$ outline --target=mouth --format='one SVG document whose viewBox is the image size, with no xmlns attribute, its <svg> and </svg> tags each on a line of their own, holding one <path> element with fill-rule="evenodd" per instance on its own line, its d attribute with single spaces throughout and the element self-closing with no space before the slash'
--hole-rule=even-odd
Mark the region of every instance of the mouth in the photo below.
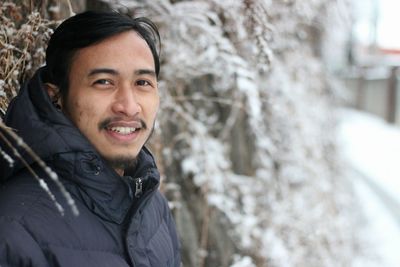
<svg viewBox="0 0 400 267">
<path fill-rule="evenodd" d="M 129 135 L 140 130 L 140 128 L 131 127 L 117 126 L 113 126 L 112 127 L 108 127 L 104 128 L 108 131 L 109 131 L 123 135 Z"/>
<path fill-rule="evenodd" d="M 146 125 L 144 121 L 139 119 L 125 120 L 118 118 L 113 118 L 111 119 L 107 119 L 99 124 L 99 130 L 105 130 L 107 136 L 114 142 L 130 142 L 134 141 L 138 137 L 140 132 L 146 129 Z"/>
</svg>

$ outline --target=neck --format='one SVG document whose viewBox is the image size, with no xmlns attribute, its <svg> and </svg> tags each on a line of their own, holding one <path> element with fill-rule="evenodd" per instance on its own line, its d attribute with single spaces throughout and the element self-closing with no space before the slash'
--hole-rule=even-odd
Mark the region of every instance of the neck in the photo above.
<svg viewBox="0 0 400 267">
<path fill-rule="evenodd" d="M 124 174 L 124 170 L 123 169 L 115 168 L 117 169 L 113 169 L 121 176 L 125 175 Z"/>
</svg>

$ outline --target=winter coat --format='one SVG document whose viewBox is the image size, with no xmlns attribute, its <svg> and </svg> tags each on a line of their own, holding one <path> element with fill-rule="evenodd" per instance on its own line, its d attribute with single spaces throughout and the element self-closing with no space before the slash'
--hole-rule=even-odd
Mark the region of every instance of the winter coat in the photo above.
<svg viewBox="0 0 400 267">
<path fill-rule="evenodd" d="M 157 267 L 180 266 L 179 243 L 173 219 L 166 200 L 158 191 L 159 175 L 153 157 L 147 149 L 143 148 L 139 154 L 135 169 L 125 171 L 125 176 L 121 178 L 99 155 L 89 142 L 69 120 L 58 110 L 54 107 L 42 85 L 40 69 L 27 85 L 22 88 L 19 94 L 10 104 L 4 122 L 15 131 L 57 174 L 60 180 L 72 197 L 79 212 L 78 216 L 74 215 L 62 192 L 45 171 L 15 143 L 23 157 L 35 172 L 47 183 L 49 190 L 64 209 L 64 215 L 59 211 L 53 201 L 28 169 L 17 159 L 12 166 L 0 157 L 0 176 L 1 180 L 0 195 L 0 266 L 65 267 L 101 267 L 150 266 Z M 6 144 L 2 143 L 0 147 L 5 150 Z"/>
</svg>

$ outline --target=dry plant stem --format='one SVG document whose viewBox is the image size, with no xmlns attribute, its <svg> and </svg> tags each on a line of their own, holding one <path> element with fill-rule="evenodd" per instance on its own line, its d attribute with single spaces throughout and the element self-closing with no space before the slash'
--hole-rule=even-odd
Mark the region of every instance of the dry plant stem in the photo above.
<svg viewBox="0 0 400 267">
<path fill-rule="evenodd" d="M 207 252 L 208 238 L 210 222 L 210 215 L 211 211 L 210 206 L 208 202 L 207 196 L 209 195 L 209 183 L 207 182 L 203 187 L 201 191 L 203 195 L 203 203 L 204 207 L 203 222 L 201 228 L 200 244 L 200 248 L 202 252 Z M 199 267 L 204 267 L 206 256 L 207 258 L 207 253 L 201 253 L 200 256 Z M 204 158 L 203 162 L 206 162 L 207 155 L 207 151 L 204 150 L 204 145 L 201 153 Z M 211 176 L 211 174 L 208 170 L 207 166 L 203 166 L 204 172 L 205 170 L 205 175 L 210 176 Z M 205 139 L 204 133 L 200 136 Z"/>
<path fill-rule="evenodd" d="M 245 110 L 245 106 L 240 101 L 236 101 L 232 99 L 228 99 L 220 97 L 212 97 L 200 96 L 192 97 L 180 96 L 178 97 L 174 97 L 172 98 L 176 101 L 182 102 L 193 101 L 200 101 L 213 102 L 227 105 L 234 106 L 240 109 Z"/>
<path fill-rule="evenodd" d="M 48 190 L 47 189 L 47 184 L 44 183 L 43 179 L 40 178 L 34 171 L 30 166 L 20 154 L 12 145 L 6 137 L 0 131 L 0 137 L 7 145 L 13 152 L 13 153 L 24 165 L 32 175 L 39 183 L 43 188 L 43 184 L 44 185 L 46 193 L 48 194 L 52 201 L 54 201 L 57 208 L 62 215 L 64 215 L 64 210 L 60 204 L 59 204 L 55 198 L 55 196 Z"/>
<path fill-rule="evenodd" d="M 207 198 L 209 188 L 208 184 L 204 184 L 202 192 L 204 197 L 204 213 L 201 232 L 200 241 L 200 249 L 201 253 L 199 255 L 199 262 L 198 266 L 203 267 L 205 263 L 206 254 L 204 253 L 207 249 L 209 229 L 210 209 Z M 189 113 L 184 111 L 182 107 L 172 103 L 175 101 L 171 101 L 167 103 L 169 103 L 171 108 L 185 120 L 189 124 L 195 120 Z M 212 175 L 208 172 L 206 167 L 204 167 L 207 176 Z M 207 157 L 206 151 L 203 151 L 202 156 Z M 204 137 L 204 134 L 200 132 L 196 133 Z"/>
<path fill-rule="evenodd" d="M 204 207 L 204 212 L 202 225 L 200 241 L 200 248 L 202 252 L 206 252 L 207 251 L 207 247 L 209 234 L 209 224 L 211 212 L 210 206 L 208 202 L 207 196 L 209 195 L 209 183 L 207 182 L 202 188 L 202 192 L 204 199 L 203 203 Z M 205 263 L 205 259 L 207 255 L 206 253 L 202 253 L 201 255 L 200 253 L 199 267 L 203 267 Z M 206 176 L 211 176 L 211 174 L 208 170 L 207 166 L 203 166 L 205 173 Z M 202 150 L 202 155 L 204 159 L 203 162 L 206 162 L 207 152 L 204 150 Z"/>
<path fill-rule="evenodd" d="M 21 51 L 16 50 L 22 54 L 22 55 L 14 65 L 15 66 L 12 66 L 11 70 L 8 70 L 7 73 L 6 78 L 5 76 L 4 80 L 8 80 L 15 69 L 18 67 L 18 69 L 24 69 L 18 66 L 20 65 L 21 63 L 22 65 L 26 58 L 26 54 L 28 53 L 28 49 L 30 44 L 31 43 L 27 42 L 23 50 Z M 32 18 L 28 20 L 27 25 L 31 25 L 35 26 L 34 19 L 32 19 Z M 14 47 L 13 50 L 18 49 L 18 48 Z M 41 19 L 38 23 L 39 24 L 41 23 Z M 8 59 L 7 62 L 8 64 Z M 6 69 L 8 69 L 7 67 Z M 11 51 L 10 52 L 11 54 Z"/>
<path fill-rule="evenodd" d="M 229 136 L 231 133 L 231 131 L 235 124 L 240 113 L 239 113 L 242 109 L 245 113 L 246 111 L 245 107 L 244 109 L 244 103 L 243 105 L 242 100 L 235 91 L 235 96 L 232 98 L 235 99 L 235 106 L 233 103 L 231 106 L 231 110 L 225 124 L 225 126 L 222 130 L 219 135 L 219 139 L 222 140 L 227 140 Z"/>
<path fill-rule="evenodd" d="M 203 192 L 204 200 L 204 204 L 203 202 L 204 208 L 204 213 L 201 232 L 200 243 L 200 248 L 201 252 L 199 262 L 199 267 L 203 267 L 205 263 L 205 259 L 207 255 L 206 253 L 202 253 L 208 251 L 207 250 L 208 239 L 209 231 L 210 209 L 210 207 L 207 200 L 208 190 L 208 185 L 206 185 L 204 189 L 204 194 Z"/>
<path fill-rule="evenodd" d="M 11 69 L 12 70 L 9 70 L 7 75 L 4 80 L 8 80 L 10 76 L 13 72 L 19 65 L 21 63 L 25 60 L 25 56 L 23 56 L 21 56 L 15 64 Z M 28 47 L 28 46 L 27 44 L 24 50 L 24 53 L 23 54 L 25 55 Z"/>
<path fill-rule="evenodd" d="M 58 187 L 66 199 L 68 204 L 71 208 L 74 215 L 79 215 L 79 212 L 77 208 L 73 199 L 69 193 L 65 188 L 58 178 L 57 174 L 51 170 L 37 154 L 19 137 L 9 128 L 5 126 L 1 121 L 0 124 L 0 129 L 7 133 L 12 139 L 28 153 L 30 157 L 34 159 L 39 165 L 48 175 L 54 182 Z M 64 210 L 60 204 L 57 201 L 54 196 L 48 188 L 43 179 L 39 177 L 18 151 L 11 143 L 4 134 L 0 132 L 0 137 L 9 147 L 13 152 L 15 156 L 19 159 L 32 175 L 36 179 L 38 180 L 41 186 L 55 203 L 56 206 L 62 215 L 64 214 Z"/>
<path fill-rule="evenodd" d="M 196 121 L 189 113 L 184 111 L 184 109 L 180 106 L 176 105 L 172 105 L 172 102 L 171 105 L 165 106 L 171 108 L 173 110 L 180 116 L 189 124 Z"/>
<path fill-rule="evenodd" d="M 70 16 L 74 16 L 75 14 L 73 10 L 72 5 L 70 0 L 67 0 L 67 2 L 69 10 L 69 14 Z"/>
</svg>

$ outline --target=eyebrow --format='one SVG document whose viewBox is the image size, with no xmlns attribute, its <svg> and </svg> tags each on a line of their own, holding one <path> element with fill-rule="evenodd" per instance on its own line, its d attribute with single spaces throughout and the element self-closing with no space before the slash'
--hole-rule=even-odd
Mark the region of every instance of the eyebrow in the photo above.
<svg viewBox="0 0 400 267">
<path fill-rule="evenodd" d="M 139 69 L 135 71 L 134 74 L 137 75 L 148 75 L 156 77 L 156 72 L 154 70 L 150 69 Z"/>
<path fill-rule="evenodd" d="M 88 76 L 93 76 L 97 74 L 104 73 L 114 75 L 119 75 L 119 72 L 113 69 L 107 68 L 96 68 L 98 69 L 93 69 L 89 72 Z M 135 70 L 134 73 L 136 75 L 148 75 L 156 77 L 157 76 L 155 71 L 151 69 L 137 69 L 139 70 Z"/>
<path fill-rule="evenodd" d="M 97 69 L 93 69 L 89 72 L 88 76 L 93 76 L 97 74 L 104 73 L 115 75 L 118 75 L 119 73 L 119 72 L 113 69 L 105 68 L 99 68 Z"/>
</svg>

